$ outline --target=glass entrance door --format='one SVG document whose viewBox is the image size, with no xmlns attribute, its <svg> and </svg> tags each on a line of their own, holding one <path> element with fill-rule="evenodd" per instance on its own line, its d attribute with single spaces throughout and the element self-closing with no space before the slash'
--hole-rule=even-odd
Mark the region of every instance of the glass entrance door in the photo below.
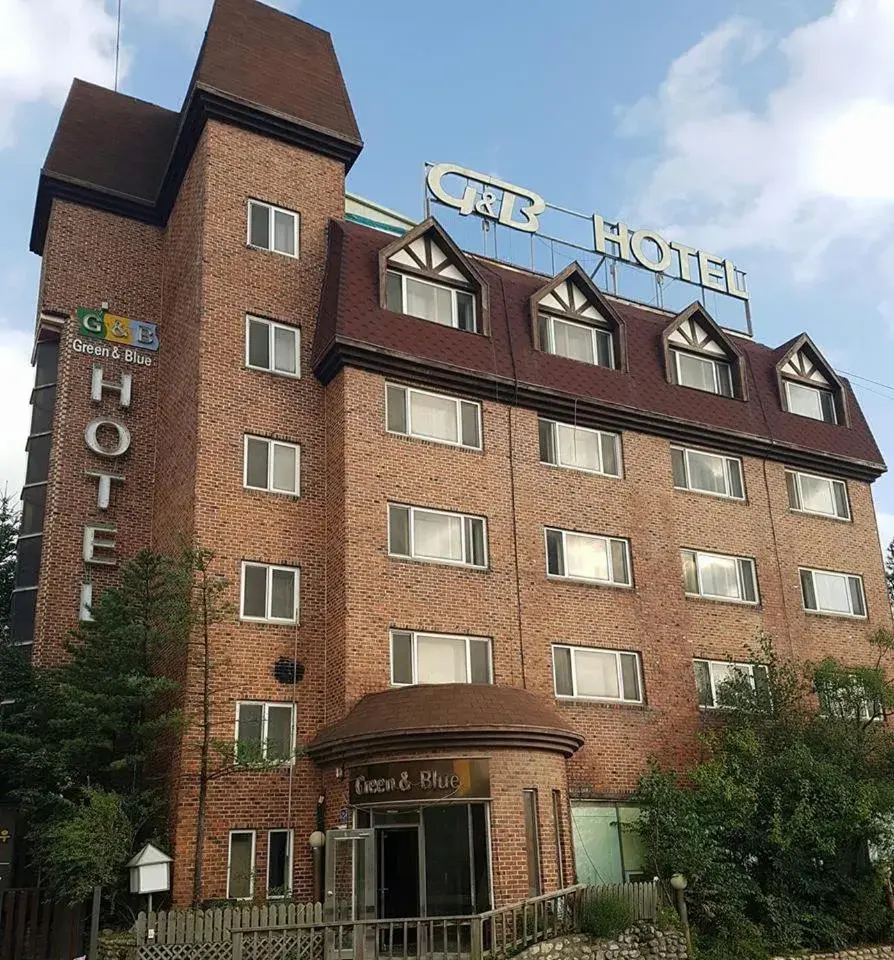
<svg viewBox="0 0 894 960">
<path fill-rule="evenodd" d="M 324 918 L 328 924 L 339 924 L 329 928 L 327 935 L 327 957 L 357 959 L 374 956 L 373 925 L 361 926 L 358 922 L 375 919 L 375 858 L 374 831 L 370 829 L 338 830 L 327 831 L 326 843 Z"/>
<path fill-rule="evenodd" d="M 378 917 L 388 919 L 421 917 L 420 882 L 419 828 L 414 826 L 381 827 L 378 831 L 378 874 L 379 878 Z"/>
</svg>

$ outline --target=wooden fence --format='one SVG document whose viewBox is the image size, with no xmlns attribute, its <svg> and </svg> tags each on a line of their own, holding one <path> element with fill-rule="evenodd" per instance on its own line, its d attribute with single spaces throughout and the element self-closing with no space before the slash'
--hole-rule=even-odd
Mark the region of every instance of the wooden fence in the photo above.
<svg viewBox="0 0 894 960">
<path fill-rule="evenodd" d="M 33 888 L 19 888 L 0 893 L 0 960 L 69 960 L 87 953 L 86 911 L 80 908 L 57 903 L 45 897 L 44 891 Z"/>
</svg>

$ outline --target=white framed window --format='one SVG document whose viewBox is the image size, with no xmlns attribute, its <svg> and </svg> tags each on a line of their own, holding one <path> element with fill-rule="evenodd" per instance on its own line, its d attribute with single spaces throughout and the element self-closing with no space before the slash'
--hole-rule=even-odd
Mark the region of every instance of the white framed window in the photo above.
<svg viewBox="0 0 894 960">
<path fill-rule="evenodd" d="M 794 511 L 815 514 L 845 520 L 851 520 L 846 482 L 839 480 L 792 470 L 786 470 L 786 482 L 790 509 Z"/>
<path fill-rule="evenodd" d="M 544 352 L 592 364 L 611 368 L 615 367 L 614 337 L 610 330 L 589 324 L 573 321 L 548 314 L 541 314 L 539 318 L 541 347 Z"/>
<path fill-rule="evenodd" d="M 296 496 L 300 494 L 300 445 L 249 435 L 244 435 L 244 474 L 243 481 L 246 488 Z"/>
<path fill-rule="evenodd" d="M 252 900 L 254 892 L 255 860 L 256 835 L 255 830 L 232 830 L 229 835 L 227 878 L 227 899 Z"/>
<path fill-rule="evenodd" d="M 300 328 L 246 314 L 246 326 L 245 363 L 249 368 L 266 371 L 289 377 L 300 378 Z"/>
<path fill-rule="evenodd" d="M 560 698 L 588 699 L 632 703 L 643 703 L 640 656 L 635 652 L 610 650 L 554 644 L 552 648 L 555 695 Z"/>
<path fill-rule="evenodd" d="M 388 309 L 457 329 L 470 332 L 478 332 L 475 297 L 472 292 L 395 271 L 389 269 L 386 276 L 386 304 Z"/>
<path fill-rule="evenodd" d="M 267 895 L 268 899 L 290 898 L 292 890 L 293 831 L 284 829 L 268 830 L 267 861 Z"/>
<path fill-rule="evenodd" d="M 273 252 L 292 257 L 297 257 L 299 249 L 299 215 L 295 212 L 256 200 L 248 200 L 247 232 L 247 244 L 252 247 Z"/>
<path fill-rule="evenodd" d="M 742 466 L 740 459 L 688 448 L 671 446 L 671 455 L 675 488 L 740 500 L 745 500 Z"/>
<path fill-rule="evenodd" d="M 388 504 L 388 547 L 390 555 L 450 564 L 470 566 L 481 568 L 487 568 L 487 537 L 486 520 L 482 517 L 399 504 Z"/>
<path fill-rule="evenodd" d="M 477 402 L 462 400 L 446 395 L 388 383 L 386 387 L 386 432 L 474 449 L 481 449 L 481 405 Z"/>
<path fill-rule="evenodd" d="M 295 739 L 295 725 L 293 705 L 288 703 L 249 701 L 238 701 L 236 707 L 236 724 L 235 739 L 237 763 L 243 764 L 279 762 L 288 763 L 293 759 Z"/>
<path fill-rule="evenodd" d="M 788 411 L 798 415 L 835 424 L 838 420 L 834 394 L 829 390 L 789 380 L 784 381 L 786 405 Z"/>
<path fill-rule="evenodd" d="M 616 434 L 540 418 L 539 424 L 540 462 L 557 466 L 614 477 L 622 477 L 622 464 L 620 436 Z"/>
<path fill-rule="evenodd" d="M 807 568 L 799 568 L 804 609 L 808 611 L 857 618 L 866 618 L 866 607 L 862 576 Z"/>
<path fill-rule="evenodd" d="M 242 563 L 240 619 L 278 623 L 298 623 L 299 587 L 300 572 L 298 568 L 258 563 L 246 561 Z"/>
<path fill-rule="evenodd" d="M 391 652 L 391 685 L 457 683 L 492 683 L 491 642 L 488 638 L 397 630 L 392 630 L 390 634 Z"/>
<path fill-rule="evenodd" d="M 747 558 L 683 549 L 681 553 L 683 569 L 684 588 L 687 595 L 741 603 L 756 604 L 759 600 L 754 560 Z"/>
<path fill-rule="evenodd" d="M 729 682 L 740 676 L 748 677 L 753 687 L 766 690 L 768 679 L 766 666 L 747 663 L 694 659 L 693 662 L 699 706 L 710 710 L 726 706 L 724 689 Z"/>
<path fill-rule="evenodd" d="M 730 397 L 734 396 L 731 364 L 728 362 L 697 354 L 671 348 L 672 371 L 677 384 L 724 396 Z"/>
<path fill-rule="evenodd" d="M 579 533 L 552 528 L 545 528 L 548 576 L 627 587 L 632 586 L 629 553 L 629 543 L 626 539 Z"/>
<path fill-rule="evenodd" d="M 865 688 L 857 681 L 856 677 L 848 677 L 845 686 L 833 686 L 828 682 L 817 682 L 816 689 L 821 715 L 841 719 L 867 721 L 885 719 L 886 711 L 882 702 L 867 695 Z"/>
</svg>

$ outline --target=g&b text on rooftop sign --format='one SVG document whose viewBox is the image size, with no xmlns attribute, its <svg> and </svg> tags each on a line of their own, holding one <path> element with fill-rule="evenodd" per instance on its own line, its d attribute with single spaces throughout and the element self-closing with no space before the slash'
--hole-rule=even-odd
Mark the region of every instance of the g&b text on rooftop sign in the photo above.
<svg viewBox="0 0 894 960">
<path fill-rule="evenodd" d="M 594 251 L 609 258 L 630 262 L 657 273 L 670 274 L 684 281 L 747 301 L 750 295 L 744 285 L 744 275 L 731 260 L 719 257 L 676 241 L 667 241 L 653 230 L 633 230 L 623 221 L 608 221 L 595 212 L 592 217 Z M 459 210 L 461 215 L 473 214 L 494 220 L 507 227 L 530 233 L 537 233 L 540 229 L 539 217 L 547 208 L 545 201 L 534 192 L 454 164 L 440 163 L 429 167 L 426 179 L 428 189 L 436 201 Z M 461 189 L 459 195 L 444 184 L 445 179 L 452 176 Z"/>
</svg>

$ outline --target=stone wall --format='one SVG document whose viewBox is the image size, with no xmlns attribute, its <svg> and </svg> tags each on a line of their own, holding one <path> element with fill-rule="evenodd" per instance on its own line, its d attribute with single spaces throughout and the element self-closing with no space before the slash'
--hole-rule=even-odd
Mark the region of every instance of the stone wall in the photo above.
<svg viewBox="0 0 894 960">
<path fill-rule="evenodd" d="M 633 926 L 622 934 L 612 939 L 595 939 L 584 934 L 575 934 L 557 938 L 531 947 L 519 954 L 517 960 L 587 960 L 687 960 L 688 955 L 683 933 L 676 931 L 663 931 L 648 923 L 641 923 Z"/>
<path fill-rule="evenodd" d="M 879 945 L 871 946 L 854 947 L 837 952 L 823 953 L 799 954 L 796 960 L 833 960 L 833 958 L 841 958 L 841 960 L 874 960 L 874 958 L 894 958 L 894 945 Z M 788 958 L 778 957 L 773 960 L 795 960 L 794 958 Z"/>
</svg>

